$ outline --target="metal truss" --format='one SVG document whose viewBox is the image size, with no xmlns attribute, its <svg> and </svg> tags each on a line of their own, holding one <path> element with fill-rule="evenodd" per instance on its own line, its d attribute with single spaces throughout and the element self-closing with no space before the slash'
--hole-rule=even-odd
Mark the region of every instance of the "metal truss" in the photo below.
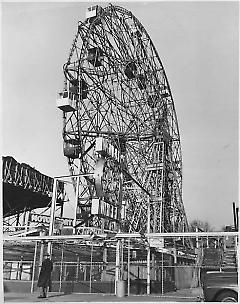
<svg viewBox="0 0 240 304">
<path fill-rule="evenodd" d="M 188 230 L 187 220 L 182 199 L 182 160 L 180 138 L 177 119 L 172 95 L 165 71 L 162 63 L 152 41 L 144 27 L 131 12 L 117 6 L 110 5 L 105 8 L 96 7 L 96 17 L 87 18 L 84 22 L 79 21 L 77 33 L 75 37 L 66 63 L 63 68 L 65 79 L 65 86 L 62 95 L 67 94 L 71 100 L 75 103 L 75 107 L 63 109 L 63 129 L 64 153 L 67 158 L 71 175 L 93 173 L 96 165 L 97 157 L 95 146 L 96 138 L 101 136 L 107 139 L 121 153 L 122 189 L 122 194 L 120 206 L 124 214 L 119 220 L 122 231 L 131 232 L 137 231 L 143 233 L 147 231 L 147 210 L 150 203 L 150 231 L 155 233 L 160 232 L 182 232 Z M 91 214 L 92 199 L 97 196 L 93 177 L 81 178 L 78 194 L 78 217 L 84 218 L 83 225 L 98 227 L 104 229 L 110 229 L 111 220 Z M 73 177 L 75 181 L 75 191 L 77 186 L 77 179 Z M 108 183 L 115 183 L 114 179 Z M 116 224 L 112 229 L 117 229 Z"/>
<path fill-rule="evenodd" d="M 7 156 L 2 158 L 3 163 L 2 167 L 3 173 L 3 182 L 4 216 L 9 218 L 4 220 L 7 223 L 16 224 L 20 216 L 27 211 L 37 208 L 44 208 L 50 206 L 50 202 L 52 197 L 53 187 L 53 178 L 52 178 L 41 173 L 27 164 L 23 163 L 18 163 L 12 156 Z M 57 201 L 58 205 L 63 205 L 65 196 L 64 183 L 59 183 L 57 191 Z M 16 214 L 16 218 L 14 218 Z"/>
</svg>

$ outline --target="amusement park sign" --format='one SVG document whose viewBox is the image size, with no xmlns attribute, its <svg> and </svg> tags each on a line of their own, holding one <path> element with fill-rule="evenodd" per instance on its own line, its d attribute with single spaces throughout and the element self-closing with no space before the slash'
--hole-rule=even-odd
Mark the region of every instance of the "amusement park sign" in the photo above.
<svg viewBox="0 0 240 304">
<path fill-rule="evenodd" d="M 47 215 L 31 214 L 29 219 L 32 223 L 33 222 L 41 223 L 49 225 L 50 223 L 50 216 Z M 62 224 L 62 226 L 68 226 L 72 227 L 73 225 L 73 219 L 69 218 L 64 218 L 56 217 L 55 219 L 57 223 L 61 222 Z"/>
<path fill-rule="evenodd" d="M 61 234 L 66 235 L 70 234 L 71 236 L 73 233 L 73 228 L 74 230 L 73 223 L 73 219 L 69 218 L 65 218 L 55 217 L 54 228 L 57 229 L 61 230 Z M 50 225 L 50 216 L 46 215 L 32 214 L 30 214 L 29 221 L 33 223 L 41 223 L 43 224 Z M 77 234 L 79 235 L 84 234 L 88 234 L 90 235 L 94 234 L 96 235 L 101 233 L 101 229 L 99 229 L 95 227 L 77 227 Z M 80 223 L 79 222 L 78 220 L 76 224 Z"/>
</svg>

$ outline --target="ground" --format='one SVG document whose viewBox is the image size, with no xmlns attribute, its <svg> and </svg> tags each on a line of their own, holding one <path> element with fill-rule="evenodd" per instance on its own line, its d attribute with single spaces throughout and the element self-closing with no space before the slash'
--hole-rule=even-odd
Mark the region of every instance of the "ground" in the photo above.
<svg viewBox="0 0 240 304">
<path fill-rule="evenodd" d="M 51 302 L 59 302 L 57 303 L 66 302 L 75 302 L 90 303 L 88 302 L 97 303 L 104 303 L 108 302 L 113 303 L 120 303 L 124 302 L 133 303 L 150 303 L 152 304 L 162 302 L 199 302 L 202 295 L 202 288 L 193 288 L 191 289 L 185 289 L 167 293 L 162 296 L 160 295 L 149 295 L 151 296 L 143 295 L 132 295 L 124 297 L 116 297 L 115 295 L 107 294 L 84 294 L 74 293 L 70 294 L 58 293 L 49 293 L 48 299 L 38 299 L 39 293 L 34 292 L 34 293 L 25 294 L 21 293 L 5 293 L 4 298 L 4 302 L 16 302 L 20 303 L 33 302 L 40 302 L 44 303 Z"/>
</svg>

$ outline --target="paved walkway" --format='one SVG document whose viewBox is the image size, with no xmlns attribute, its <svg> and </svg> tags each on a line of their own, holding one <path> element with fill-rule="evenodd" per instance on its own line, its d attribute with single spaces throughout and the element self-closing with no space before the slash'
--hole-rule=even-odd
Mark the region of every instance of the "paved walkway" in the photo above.
<svg viewBox="0 0 240 304">
<path fill-rule="evenodd" d="M 70 294 L 58 293 L 49 293 L 48 299 L 38 299 L 39 293 L 34 292 L 33 294 L 15 293 L 5 293 L 4 298 L 4 302 L 16 302 L 20 303 L 33 302 L 40 302 L 44 303 L 53 302 L 63 303 L 65 302 L 74 303 L 74 302 L 89 303 L 90 302 L 99 304 L 108 302 L 111 303 L 120 303 L 124 302 L 131 303 L 150 303 L 152 304 L 162 302 L 200 302 L 199 298 L 202 296 L 202 292 L 201 288 L 194 288 L 190 289 L 179 290 L 175 292 L 170 292 L 163 295 L 132 295 L 120 298 L 110 294 L 92 294 L 74 293 Z"/>
</svg>

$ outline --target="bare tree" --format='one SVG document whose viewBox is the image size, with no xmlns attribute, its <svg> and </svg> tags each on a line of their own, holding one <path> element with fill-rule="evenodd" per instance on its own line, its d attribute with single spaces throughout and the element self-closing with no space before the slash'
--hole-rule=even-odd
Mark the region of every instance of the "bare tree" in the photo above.
<svg viewBox="0 0 240 304">
<path fill-rule="evenodd" d="M 190 231 L 194 231 L 195 233 L 197 227 L 198 229 L 199 230 L 205 232 L 209 232 L 214 231 L 214 227 L 210 226 L 212 225 L 208 223 L 210 222 L 204 221 L 202 221 L 198 219 L 195 219 L 191 221 L 189 227 L 190 225 Z"/>
</svg>

